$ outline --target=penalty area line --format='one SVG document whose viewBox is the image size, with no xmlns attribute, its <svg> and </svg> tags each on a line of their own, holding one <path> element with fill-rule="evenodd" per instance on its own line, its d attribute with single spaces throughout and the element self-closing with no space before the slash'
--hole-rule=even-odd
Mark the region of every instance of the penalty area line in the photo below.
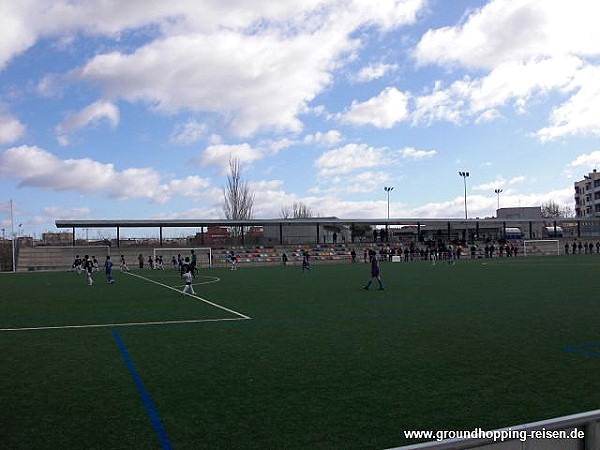
<svg viewBox="0 0 600 450">
<path fill-rule="evenodd" d="M 244 319 L 251 319 L 251 317 L 238 312 L 203 298 L 196 295 L 186 293 L 185 295 L 206 303 L 210 305 L 238 316 Z M 182 291 L 171 286 L 159 282 L 146 277 L 129 272 L 123 272 L 130 276 L 136 277 L 149 282 L 153 283 L 171 290 L 176 292 L 182 295 Z"/>
<path fill-rule="evenodd" d="M 104 324 L 65 325 L 32 327 L 10 328 L 4 328 L 0 329 L 0 332 L 23 331 L 46 330 L 80 329 L 93 328 L 123 327 L 142 326 L 167 325 L 212 322 L 235 321 L 247 320 L 250 318 L 240 318 L 228 318 L 206 319 L 195 319 L 183 320 L 161 321 L 137 322 L 112 323 Z"/>
</svg>

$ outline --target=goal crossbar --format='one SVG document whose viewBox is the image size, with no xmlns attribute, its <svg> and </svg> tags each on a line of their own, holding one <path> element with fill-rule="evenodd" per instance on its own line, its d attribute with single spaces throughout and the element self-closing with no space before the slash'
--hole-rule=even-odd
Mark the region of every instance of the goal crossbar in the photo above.
<svg viewBox="0 0 600 450">
<path fill-rule="evenodd" d="M 560 244 L 559 240 L 553 239 L 546 239 L 542 240 L 523 240 L 523 256 L 535 256 L 556 255 L 560 255 Z"/>
</svg>

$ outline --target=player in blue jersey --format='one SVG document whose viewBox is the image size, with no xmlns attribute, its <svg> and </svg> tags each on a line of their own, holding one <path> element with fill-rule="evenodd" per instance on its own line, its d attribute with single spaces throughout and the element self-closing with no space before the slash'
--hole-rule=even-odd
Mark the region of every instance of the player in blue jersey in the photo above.
<svg viewBox="0 0 600 450">
<path fill-rule="evenodd" d="M 112 270 L 113 264 L 110 258 L 110 256 L 106 256 L 106 260 L 104 264 L 104 269 L 107 282 L 111 284 L 115 282 L 114 278 L 112 276 Z"/>
<path fill-rule="evenodd" d="M 379 261 L 375 252 L 371 250 L 370 253 L 370 261 L 371 277 L 368 282 L 362 289 L 368 290 L 373 281 L 373 279 L 377 279 L 379 286 L 379 290 L 384 290 L 384 288 L 380 273 Z"/>
<path fill-rule="evenodd" d="M 309 261 L 309 254 L 307 251 L 303 251 L 302 268 L 303 272 L 306 270 L 311 270 L 311 267 Z"/>
</svg>

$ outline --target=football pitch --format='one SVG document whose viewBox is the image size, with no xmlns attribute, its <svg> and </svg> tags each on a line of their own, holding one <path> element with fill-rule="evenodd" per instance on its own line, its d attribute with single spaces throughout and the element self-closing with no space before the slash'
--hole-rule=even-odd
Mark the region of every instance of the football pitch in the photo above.
<svg viewBox="0 0 600 450">
<path fill-rule="evenodd" d="M 454 266 L 442 262 L 382 263 L 383 291 L 361 289 L 369 277 L 369 266 L 365 263 L 320 265 L 305 273 L 298 267 L 241 267 L 237 270 L 202 269 L 194 284 L 196 296 L 181 296 L 182 282 L 175 270 L 115 272 L 116 284 L 107 284 L 102 273 L 96 274 L 94 286 L 87 286 L 84 277 L 71 272 L 0 274 L 0 340 L 2 352 L 1 379 L 0 447 L 14 449 L 161 449 L 382 449 L 414 443 L 405 439 L 405 430 L 490 430 L 597 409 L 600 405 L 600 255 L 460 261 Z"/>
</svg>

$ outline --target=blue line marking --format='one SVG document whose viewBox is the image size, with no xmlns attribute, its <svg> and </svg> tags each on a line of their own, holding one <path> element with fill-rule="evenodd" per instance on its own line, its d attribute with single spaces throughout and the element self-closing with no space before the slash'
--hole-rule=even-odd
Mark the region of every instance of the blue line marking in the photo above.
<svg viewBox="0 0 600 450">
<path fill-rule="evenodd" d="M 593 342 L 587 344 L 572 346 L 567 346 L 562 348 L 563 351 L 574 353 L 586 356 L 592 356 L 590 357 L 600 358 L 600 352 L 589 350 L 590 347 L 600 347 L 600 342 Z"/>
<path fill-rule="evenodd" d="M 171 450 L 171 445 L 165 431 L 162 426 L 156 410 L 155 409 L 151 398 L 145 389 L 143 384 L 128 354 L 124 344 L 117 330 L 112 330 L 113 336 L 116 342 L 117 346 L 128 369 L 135 386 L 146 410 L 148 416 L 159 439 L 161 445 L 161 449 L 166 450 Z"/>
</svg>

